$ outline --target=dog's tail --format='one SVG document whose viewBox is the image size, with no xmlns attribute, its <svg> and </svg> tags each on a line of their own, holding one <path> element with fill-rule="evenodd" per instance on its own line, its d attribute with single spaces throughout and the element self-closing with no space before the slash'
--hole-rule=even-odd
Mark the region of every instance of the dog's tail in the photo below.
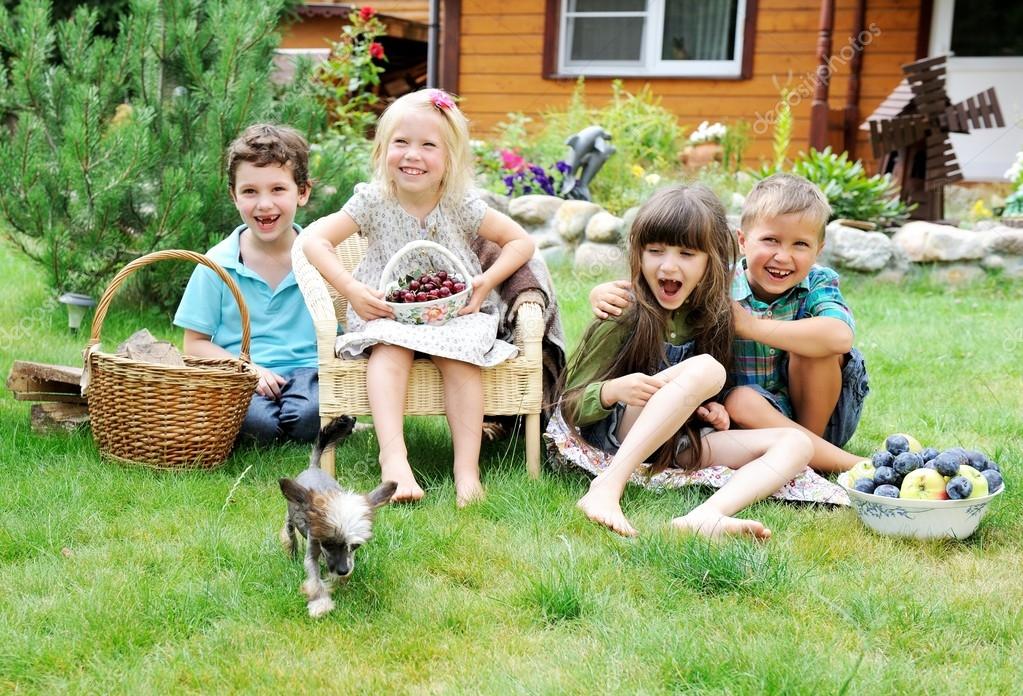
<svg viewBox="0 0 1023 696">
<path fill-rule="evenodd" d="M 353 430 L 355 423 L 355 419 L 347 415 L 343 415 L 332 420 L 319 431 L 316 442 L 312 450 L 310 464 L 310 468 L 319 468 L 319 463 L 323 452 L 335 446 L 337 442 L 348 436 Z"/>
</svg>

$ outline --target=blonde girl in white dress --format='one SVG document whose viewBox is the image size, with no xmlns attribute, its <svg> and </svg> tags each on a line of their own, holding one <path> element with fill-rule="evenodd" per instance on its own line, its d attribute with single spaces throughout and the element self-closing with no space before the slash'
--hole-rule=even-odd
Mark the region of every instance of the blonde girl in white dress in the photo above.
<svg viewBox="0 0 1023 696">
<path fill-rule="evenodd" d="M 497 339 L 498 319 L 494 290 L 533 255 L 534 242 L 516 222 L 492 209 L 470 191 L 473 171 L 467 121 L 451 96 L 441 90 L 427 89 L 400 97 L 381 115 L 372 151 L 373 182 L 358 185 L 352 198 L 337 212 L 309 224 L 304 233 L 303 252 L 324 278 L 349 299 L 348 331 L 338 338 L 337 353 L 344 358 L 369 354 L 367 390 L 380 452 L 381 479 L 399 483 L 393 501 L 416 501 L 425 495 L 411 469 L 403 432 L 404 406 L 414 353 L 429 354 L 443 377 L 446 414 L 452 435 L 454 454 L 453 470 L 457 504 L 461 507 L 484 496 L 478 470 L 483 416 L 482 366 L 490 366 L 515 356 L 515 347 Z M 473 292 L 466 308 L 444 325 L 407 325 L 396 322 L 379 286 L 384 265 L 408 242 L 424 238 L 438 243 L 459 258 L 472 275 Z M 334 246 L 358 231 L 368 239 L 367 254 L 352 274 L 345 271 L 335 256 Z M 498 259 L 484 274 L 469 244 L 478 235 L 503 247 Z M 402 260 L 411 268 L 430 269 L 421 257 Z M 451 263 L 440 257 L 433 268 L 444 269 Z"/>
</svg>

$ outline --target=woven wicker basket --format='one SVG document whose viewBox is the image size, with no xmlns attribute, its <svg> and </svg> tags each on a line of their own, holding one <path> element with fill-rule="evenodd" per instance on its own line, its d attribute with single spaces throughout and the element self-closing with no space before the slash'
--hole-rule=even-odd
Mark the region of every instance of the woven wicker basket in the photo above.
<svg viewBox="0 0 1023 696">
<path fill-rule="evenodd" d="M 149 254 L 129 263 L 113 279 L 98 303 L 90 338 L 84 354 L 88 383 L 86 392 L 92 430 L 101 454 L 116 461 L 162 469 L 210 469 L 223 462 L 232 448 L 258 381 L 258 374 L 249 359 L 250 331 L 248 310 L 235 282 L 221 267 L 201 254 L 179 250 L 167 250 Z M 114 293 L 129 276 L 142 267 L 161 260 L 183 260 L 208 266 L 224 281 L 239 306 L 242 326 L 241 352 L 238 359 L 203 359 L 184 357 L 185 367 L 142 362 L 99 350 L 102 325 Z"/>
</svg>

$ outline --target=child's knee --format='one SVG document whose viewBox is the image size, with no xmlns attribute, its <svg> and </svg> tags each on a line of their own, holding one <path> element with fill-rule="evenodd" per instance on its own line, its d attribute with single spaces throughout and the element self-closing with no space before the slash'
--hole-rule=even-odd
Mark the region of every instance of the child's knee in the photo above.
<svg viewBox="0 0 1023 696">
<path fill-rule="evenodd" d="M 704 400 L 711 397 L 720 392 L 727 378 L 726 369 L 715 359 L 709 355 L 704 354 L 693 357 L 686 361 L 687 367 L 679 377 L 694 389 Z"/>
<path fill-rule="evenodd" d="M 789 382 L 802 380 L 806 381 L 825 376 L 840 376 L 845 358 L 845 354 L 834 354 L 821 357 L 812 357 L 789 354 Z"/>
<path fill-rule="evenodd" d="M 724 401 L 724 405 L 730 416 L 735 419 L 740 418 L 748 414 L 758 406 L 764 399 L 755 390 L 745 386 L 741 386 L 730 390 Z"/>
<path fill-rule="evenodd" d="M 784 428 L 779 439 L 782 447 L 790 454 L 793 463 L 800 462 L 807 465 L 814 453 L 813 441 L 803 432 L 794 428 Z"/>
</svg>

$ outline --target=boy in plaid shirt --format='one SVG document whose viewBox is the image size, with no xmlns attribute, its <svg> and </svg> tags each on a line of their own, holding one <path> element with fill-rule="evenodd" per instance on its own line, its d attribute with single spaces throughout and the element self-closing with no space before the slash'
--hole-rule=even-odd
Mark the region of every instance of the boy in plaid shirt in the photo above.
<svg viewBox="0 0 1023 696">
<path fill-rule="evenodd" d="M 734 424 L 744 428 L 798 427 L 810 436 L 815 448 L 811 466 L 821 472 L 845 471 L 862 458 L 841 449 L 856 430 L 869 386 L 862 354 L 852 346 L 855 327 L 852 315 L 840 292 L 838 275 L 832 270 L 815 264 L 824 243 L 825 226 L 832 210 L 820 189 L 802 177 L 783 173 L 766 178 L 756 185 L 745 201 L 738 238 L 743 254 L 732 283 L 733 314 L 736 334 L 735 364 L 731 375 L 735 385 L 723 402 Z M 631 299 L 627 282 L 618 281 L 596 287 L 589 297 L 595 313 L 601 318 L 618 313 Z"/>
</svg>

